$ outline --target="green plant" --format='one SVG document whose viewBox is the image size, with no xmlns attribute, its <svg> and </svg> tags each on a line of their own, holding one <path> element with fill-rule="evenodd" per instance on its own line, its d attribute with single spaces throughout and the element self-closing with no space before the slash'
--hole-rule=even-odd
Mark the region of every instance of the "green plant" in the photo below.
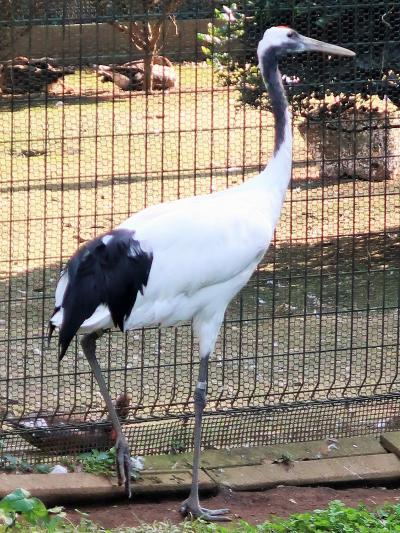
<svg viewBox="0 0 400 533">
<path fill-rule="evenodd" d="M 298 514 L 293 515 L 286 519 L 276 519 L 261 526 L 256 530 L 261 533 L 318 533 L 322 532 L 337 533 L 393 533 L 400 532 L 400 505 L 386 506 L 381 509 L 374 512 L 370 511 L 362 505 L 355 509 L 347 507 L 340 501 L 332 501 L 326 510 L 316 510 L 310 513 Z"/>
<path fill-rule="evenodd" d="M 201 49 L 206 58 L 206 62 L 217 72 L 219 80 L 226 85 L 237 85 L 245 72 L 245 68 L 240 68 L 238 62 L 237 58 L 233 53 L 235 46 L 245 34 L 245 28 L 246 18 L 244 14 L 239 12 L 237 4 L 234 3 L 229 6 L 224 6 L 220 9 L 216 8 L 214 11 L 214 21 L 208 23 L 208 34 L 198 33 L 197 36 L 202 44 Z"/>
<path fill-rule="evenodd" d="M 39 463 L 34 466 L 34 471 L 38 473 L 45 474 L 47 474 L 51 472 L 52 466 L 46 463 Z"/>
<path fill-rule="evenodd" d="M 292 464 L 294 461 L 294 456 L 289 452 L 283 452 L 282 454 L 273 461 L 273 463 L 278 464 L 282 464 L 288 466 L 292 465 Z"/>
<path fill-rule="evenodd" d="M 31 464 L 11 454 L 4 454 L 0 456 L 0 470 L 11 472 L 19 472 L 23 473 L 32 472 L 33 468 Z"/>
<path fill-rule="evenodd" d="M 183 453 L 186 451 L 187 447 L 186 441 L 185 441 L 184 437 L 178 436 L 180 435 L 176 435 L 172 437 L 171 442 L 170 449 L 170 453 L 175 454 Z"/>
<path fill-rule="evenodd" d="M 296 514 L 284 519 L 276 518 L 261 525 L 255 526 L 243 521 L 232 524 L 227 527 L 214 523 L 208 524 L 201 521 L 190 522 L 186 521 L 176 525 L 165 522 L 156 522 L 152 524 L 143 524 L 134 528 L 125 527 L 111 530 L 105 530 L 87 518 L 86 513 L 79 513 L 83 516 L 78 526 L 69 521 L 66 515 L 60 507 L 49 509 L 38 499 L 33 497 L 25 489 L 17 489 L 0 501 L 0 533 L 7 530 L 37 533 L 50 533 L 62 531 L 68 533 L 124 533 L 267 533 L 400 533 L 400 505 L 388 505 L 370 512 L 363 504 L 356 509 L 347 507 L 341 501 L 332 501 L 326 509 L 300 514 Z"/>
<path fill-rule="evenodd" d="M 78 460 L 82 465 L 83 470 L 88 473 L 91 473 L 99 475 L 113 475 L 115 469 L 116 451 L 114 447 L 109 450 L 105 451 L 101 451 L 94 449 L 89 452 L 78 454 Z"/>
<path fill-rule="evenodd" d="M 258 106 L 269 106 L 261 79 L 255 50 L 264 30 L 273 25 L 289 25 L 301 32 L 326 41 L 335 42 L 351 47 L 357 42 L 357 56 L 355 60 L 344 61 L 312 55 L 300 64 L 295 56 L 282 58 L 281 68 L 289 99 L 295 111 L 307 110 L 309 96 L 319 101 L 322 108 L 325 95 L 341 96 L 341 101 L 347 102 L 349 95 L 360 94 L 365 98 L 375 94 L 381 97 L 388 96 L 394 104 L 400 106 L 400 46 L 396 40 L 397 27 L 394 23 L 395 10 L 383 4 L 379 6 L 372 0 L 353 6 L 342 0 L 323 0 L 317 4 L 308 0 L 296 0 L 292 3 L 282 4 L 281 0 L 249 0 L 242 7 L 234 3 L 215 10 L 215 23 L 209 25 L 207 34 L 198 34 L 207 61 L 212 64 L 221 83 L 237 85 L 243 103 Z M 370 42 L 375 42 L 372 50 Z"/>
<path fill-rule="evenodd" d="M 95 449 L 78 455 L 78 460 L 85 472 L 100 475 L 112 476 L 115 475 L 116 454 L 116 450 L 114 447 L 106 451 L 100 451 Z M 140 470 L 142 469 L 141 462 L 136 459 L 132 461 L 132 472 L 131 476 L 134 480 L 139 478 Z"/>
<path fill-rule="evenodd" d="M 45 528 L 50 533 L 55 531 L 65 515 L 59 507 L 48 510 L 41 500 L 31 496 L 29 492 L 24 489 L 20 488 L 10 493 L 0 501 L 0 524 L 3 523 L 7 528 L 18 524 L 22 526 L 26 524 L 36 525 Z"/>
<path fill-rule="evenodd" d="M 0 471 L 3 470 L 7 472 L 29 473 L 34 472 L 45 474 L 49 474 L 53 466 L 45 463 L 39 463 L 33 466 L 33 465 L 11 454 L 6 453 L 4 454 L 0 454 Z M 2 444 L 0 440 L 0 453 L 4 446 Z"/>
</svg>

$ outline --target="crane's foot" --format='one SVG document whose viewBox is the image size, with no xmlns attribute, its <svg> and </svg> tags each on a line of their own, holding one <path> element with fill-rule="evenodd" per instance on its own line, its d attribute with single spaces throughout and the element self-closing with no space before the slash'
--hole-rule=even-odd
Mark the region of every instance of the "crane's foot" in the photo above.
<svg viewBox="0 0 400 533">
<path fill-rule="evenodd" d="M 226 516 L 231 511 L 228 509 L 218 509 L 212 510 L 205 508 L 201 507 L 198 502 L 191 500 L 190 497 L 181 504 L 180 511 L 183 516 L 187 516 L 193 519 L 199 518 L 200 519 L 211 522 L 227 522 L 231 521 L 231 517 Z"/>
<path fill-rule="evenodd" d="M 123 435 L 118 437 L 115 445 L 116 449 L 116 460 L 118 480 L 118 485 L 125 485 L 125 491 L 129 499 L 131 498 L 131 481 L 132 465 L 131 461 L 130 450 L 125 437 Z"/>
</svg>

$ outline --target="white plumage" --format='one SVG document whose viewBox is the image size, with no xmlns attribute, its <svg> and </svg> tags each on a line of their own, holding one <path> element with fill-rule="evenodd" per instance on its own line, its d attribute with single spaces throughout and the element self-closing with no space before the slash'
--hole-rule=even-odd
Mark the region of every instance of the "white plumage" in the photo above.
<svg viewBox="0 0 400 533">
<path fill-rule="evenodd" d="M 195 393 L 195 428 L 192 490 L 189 497 L 182 506 L 182 512 L 212 520 L 223 520 L 227 510 L 211 511 L 200 507 L 197 488 L 202 415 L 205 404 L 208 359 L 213 350 L 226 308 L 231 300 L 247 282 L 268 248 L 280 213 L 291 174 L 292 148 L 291 120 L 278 68 L 278 58 L 283 53 L 307 50 L 317 50 L 344 55 L 353 55 L 351 51 L 303 37 L 288 28 L 278 27 L 266 31 L 258 49 L 261 71 L 269 89 L 276 127 L 274 156 L 264 171 L 246 183 L 221 192 L 152 206 L 126 220 L 112 232 L 92 241 L 77 252 L 62 275 L 56 291 L 56 306 L 51 321 L 52 327 L 59 327 L 62 356 L 76 331 L 85 333 L 82 345 L 108 407 L 118 436 L 118 470 L 120 479 L 130 493 L 130 466 L 129 451 L 95 356 L 95 341 L 102 331 L 117 325 L 124 331 L 154 325 L 169 326 L 190 320 L 200 343 L 200 371 Z"/>
<path fill-rule="evenodd" d="M 212 322 L 218 330 L 226 308 L 232 298 L 246 283 L 267 249 L 281 208 L 290 174 L 290 164 L 283 167 L 276 158 L 273 165 L 278 171 L 276 176 L 272 176 L 273 170 L 269 167 L 255 180 L 225 191 L 205 196 L 200 196 L 153 206 L 127 219 L 118 228 L 133 230 L 143 250 L 153 252 L 153 261 L 147 285 L 142 294 L 138 294 L 133 310 L 124 323 L 125 330 L 154 325 L 169 326 L 196 318 L 196 323 L 200 328 L 203 321 Z M 92 316 L 83 323 L 80 331 L 85 333 L 113 326 L 107 306 L 101 305 Z M 56 294 L 56 305 L 61 305 L 67 282 L 67 273 L 61 278 Z M 52 319 L 54 325 L 60 326 L 62 321 L 62 308 Z"/>
</svg>

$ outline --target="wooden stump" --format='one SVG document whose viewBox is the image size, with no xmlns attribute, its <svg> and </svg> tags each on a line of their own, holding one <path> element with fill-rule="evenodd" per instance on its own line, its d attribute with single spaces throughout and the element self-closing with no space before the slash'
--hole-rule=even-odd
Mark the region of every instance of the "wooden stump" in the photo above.
<svg viewBox="0 0 400 533">
<path fill-rule="evenodd" d="M 101 78 L 102 82 L 113 82 L 121 89 L 127 91 L 139 91 L 144 90 L 145 83 L 145 68 L 143 60 L 137 60 L 118 65 L 100 65 L 96 67 L 97 75 Z M 167 90 L 175 87 L 176 79 L 176 74 L 172 63 L 166 58 L 162 56 L 155 56 L 153 61 L 152 70 L 152 77 L 153 83 L 152 90 Z"/>
<path fill-rule="evenodd" d="M 367 101 L 362 99 L 362 105 L 358 102 L 353 106 L 338 113 L 332 112 L 330 116 L 326 111 L 329 105 L 325 107 L 323 116 L 312 113 L 305 119 L 301 121 L 298 127 L 300 134 L 307 145 L 309 159 L 314 159 L 320 168 L 320 178 L 350 176 L 356 178 L 373 181 L 380 181 L 393 178 L 400 173 L 400 113 L 396 106 L 388 102 L 382 101 L 377 97 L 373 97 Z"/>
</svg>

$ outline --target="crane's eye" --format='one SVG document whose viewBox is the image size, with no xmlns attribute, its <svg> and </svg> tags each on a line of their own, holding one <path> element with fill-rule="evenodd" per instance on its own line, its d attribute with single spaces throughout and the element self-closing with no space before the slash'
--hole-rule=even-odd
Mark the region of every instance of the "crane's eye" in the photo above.
<svg viewBox="0 0 400 533">
<path fill-rule="evenodd" d="M 297 35 L 295 31 L 290 31 L 287 35 L 288 38 L 295 38 L 296 34 Z"/>
</svg>

